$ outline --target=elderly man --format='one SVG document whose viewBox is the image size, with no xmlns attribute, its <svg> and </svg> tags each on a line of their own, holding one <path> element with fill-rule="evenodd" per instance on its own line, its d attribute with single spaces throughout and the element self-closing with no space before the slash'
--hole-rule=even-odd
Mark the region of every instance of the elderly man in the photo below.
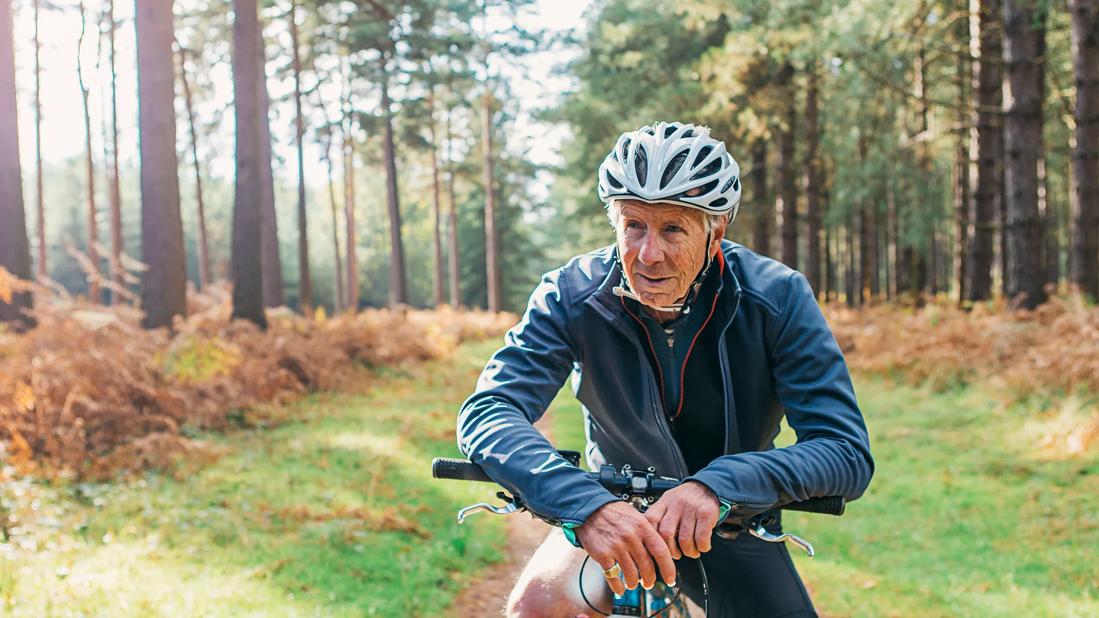
<svg viewBox="0 0 1099 618">
<path fill-rule="evenodd" d="M 599 193 L 616 233 L 616 244 L 581 256 L 545 276 L 532 294 L 525 315 L 485 367 L 474 394 L 464 403 L 457 423 L 460 449 L 497 481 L 520 495 L 533 513 L 562 527 L 578 547 L 555 529 L 520 575 L 507 609 L 514 616 L 575 616 L 588 611 L 575 586 L 585 553 L 601 567 L 611 590 L 653 585 L 658 575 L 701 603 L 699 560 L 708 577 L 710 616 L 813 616 L 813 606 L 783 544 L 768 543 L 744 534 L 732 541 L 712 535 L 721 511 L 755 513 L 786 502 L 828 495 L 861 496 L 874 472 L 867 434 L 844 360 L 804 276 L 790 268 L 724 239 L 725 225 L 735 217 L 741 196 L 739 166 L 706 128 L 681 123 L 660 123 L 623 134 L 599 168 Z M 588 465 L 655 467 L 659 474 L 686 479 L 642 514 L 567 463 L 533 426 L 571 372 L 575 394 L 585 409 Z M 795 446 L 773 448 L 783 415 L 798 436 Z"/>
</svg>

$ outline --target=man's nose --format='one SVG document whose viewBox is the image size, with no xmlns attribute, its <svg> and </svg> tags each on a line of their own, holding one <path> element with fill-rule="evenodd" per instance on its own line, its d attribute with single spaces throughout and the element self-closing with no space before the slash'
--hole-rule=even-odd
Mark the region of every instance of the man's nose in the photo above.
<svg viewBox="0 0 1099 618">
<path fill-rule="evenodd" d="M 663 261 L 664 257 L 664 252 L 663 241 L 658 234 L 647 233 L 643 239 L 640 248 L 638 258 L 644 264 L 649 265 Z"/>
</svg>

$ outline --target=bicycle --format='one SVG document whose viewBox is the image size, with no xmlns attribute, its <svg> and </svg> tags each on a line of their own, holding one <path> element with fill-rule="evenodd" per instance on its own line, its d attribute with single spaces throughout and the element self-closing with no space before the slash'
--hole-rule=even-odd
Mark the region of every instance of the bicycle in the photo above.
<svg viewBox="0 0 1099 618">
<path fill-rule="evenodd" d="M 766 529 L 778 522 L 778 510 L 790 510 L 839 516 L 844 513 L 846 501 L 840 495 L 775 505 L 762 512 L 746 516 L 739 513 L 740 505 L 732 504 L 714 533 L 729 540 L 745 532 L 767 542 L 790 542 L 806 551 L 809 557 L 816 555 L 813 546 L 803 538 L 790 533 L 774 534 Z M 658 580 L 657 585 L 647 592 L 641 585 L 620 595 L 612 594 L 612 606 L 609 612 L 594 607 L 583 590 L 583 572 L 590 558 L 585 558 L 579 573 L 581 595 L 590 608 L 599 615 L 653 618 L 660 616 L 690 616 L 681 598 L 681 591 Z M 599 471 L 587 473 L 610 492 L 643 512 L 663 494 L 681 483 L 678 479 L 659 476 L 654 469 L 635 470 L 627 464 L 617 471 L 612 465 L 603 465 Z M 443 479 L 494 482 L 479 466 L 467 460 L 436 457 L 432 463 L 433 478 Z M 460 509 L 457 515 L 458 524 L 463 523 L 468 516 L 483 511 L 499 515 L 507 515 L 527 511 L 553 525 L 560 525 L 557 521 L 548 520 L 527 509 L 520 496 L 513 496 L 501 491 L 496 494 L 505 504 L 499 507 L 483 502 Z M 708 586 L 704 569 L 699 561 L 704 613 L 707 609 Z M 570 464 L 579 467 L 580 453 L 573 451 L 558 451 Z"/>
</svg>

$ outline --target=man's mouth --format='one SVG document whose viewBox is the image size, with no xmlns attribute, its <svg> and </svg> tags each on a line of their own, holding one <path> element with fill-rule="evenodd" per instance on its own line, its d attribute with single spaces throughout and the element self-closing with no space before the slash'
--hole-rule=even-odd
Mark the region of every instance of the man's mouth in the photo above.
<svg viewBox="0 0 1099 618">
<path fill-rule="evenodd" d="M 659 284 L 671 280 L 671 277 L 664 277 L 648 276 L 640 273 L 636 273 L 640 281 L 640 282 L 653 285 Z"/>
</svg>

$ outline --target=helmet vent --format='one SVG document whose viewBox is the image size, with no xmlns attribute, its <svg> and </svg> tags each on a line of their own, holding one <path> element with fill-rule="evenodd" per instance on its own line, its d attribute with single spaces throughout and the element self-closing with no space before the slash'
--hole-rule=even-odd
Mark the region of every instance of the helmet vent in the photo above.
<svg viewBox="0 0 1099 618">
<path fill-rule="evenodd" d="M 666 139 L 672 135 L 678 128 L 677 126 L 673 125 L 669 125 L 664 129 L 663 137 Z"/>
<path fill-rule="evenodd" d="M 713 146 L 704 146 L 698 153 L 695 158 L 694 162 L 692 163 L 692 167 L 697 166 L 713 151 Z"/>
<path fill-rule="evenodd" d="M 740 191 L 740 184 L 739 177 L 734 177 L 733 189 L 736 191 Z"/>
<path fill-rule="evenodd" d="M 616 178 L 613 175 L 609 174 L 607 176 L 608 182 L 610 186 L 616 189 L 623 189 L 624 187 L 622 183 Z"/>
<path fill-rule="evenodd" d="M 628 154 L 628 150 L 631 143 L 631 139 L 627 138 L 623 142 L 621 149 L 621 153 L 620 158 L 623 164 L 624 164 L 627 158 Z"/>
<path fill-rule="evenodd" d="M 692 180 L 704 178 L 719 172 L 722 166 L 722 158 L 720 157 L 713 161 L 692 177 Z"/>
<path fill-rule="evenodd" d="M 696 191 L 692 196 L 700 196 L 705 195 L 713 191 L 717 186 L 719 181 L 715 179 L 696 189 L 692 189 L 692 193 Z M 685 192 L 683 195 L 687 195 Z"/>
<path fill-rule="evenodd" d="M 726 198 L 719 198 L 709 203 L 709 208 L 717 208 L 723 206 L 729 202 Z"/>
<path fill-rule="evenodd" d="M 683 133 L 682 138 L 690 138 L 695 136 L 695 134 L 693 130 L 692 129 L 688 129 Z"/>
<path fill-rule="evenodd" d="M 670 161 L 665 170 L 661 179 L 660 189 L 664 189 L 668 184 L 674 175 L 680 170 L 688 155 L 688 151 L 683 151 L 678 154 Z"/>
<path fill-rule="evenodd" d="M 739 183 L 739 179 L 734 176 L 728 180 L 722 188 L 721 187 L 720 193 L 724 193 L 729 190 L 729 188 L 734 186 L 738 188 Z"/>
<path fill-rule="evenodd" d="M 635 166 L 636 176 L 640 184 L 644 185 L 647 179 L 648 163 L 648 159 L 646 149 L 640 146 L 636 149 L 635 160 Z"/>
</svg>

